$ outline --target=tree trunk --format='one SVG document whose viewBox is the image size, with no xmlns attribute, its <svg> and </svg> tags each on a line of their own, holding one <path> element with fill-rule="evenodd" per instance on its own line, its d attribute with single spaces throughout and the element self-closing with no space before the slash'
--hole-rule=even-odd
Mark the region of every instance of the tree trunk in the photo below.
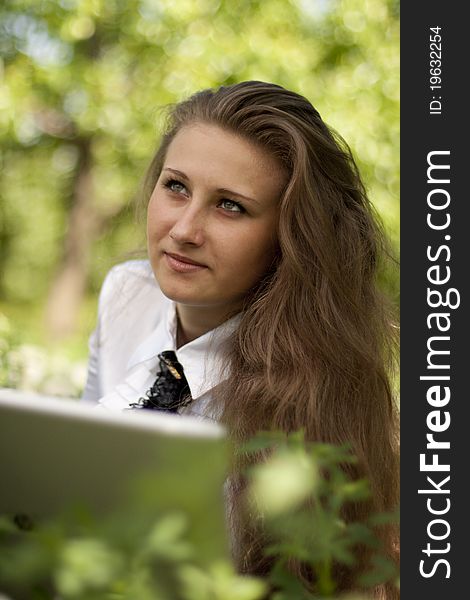
<svg viewBox="0 0 470 600">
<path fill-rule="evenodd" d="M 77 140 L 79 151 L 79 158 L 72 190 L 72 203 L 65 240 L 63 258 L 50 290 L 46 308 L 46 325 L 51 337 L 55 339 L 61 339 L 70 335 L 76 330 L 78 312 L 85 290 L 91 244 L 96 234 L 97 223 L 100 219 L 94 208 L 93 195 L 91 144 L 90 139 Z"/>
</svg>

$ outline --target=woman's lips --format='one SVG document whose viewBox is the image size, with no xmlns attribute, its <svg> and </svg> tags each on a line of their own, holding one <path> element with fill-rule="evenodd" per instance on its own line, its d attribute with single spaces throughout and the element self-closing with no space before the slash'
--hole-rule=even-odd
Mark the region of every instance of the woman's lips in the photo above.
<svg viewBox="0 0 470 600">
<path fill-rule="evenodd" d="M 176 272 L 185 273 L 199 271 L 207 268 L 207 266 L 180 255 L 164 252 L 165 259 L 169 267 Z"/>
</svg>

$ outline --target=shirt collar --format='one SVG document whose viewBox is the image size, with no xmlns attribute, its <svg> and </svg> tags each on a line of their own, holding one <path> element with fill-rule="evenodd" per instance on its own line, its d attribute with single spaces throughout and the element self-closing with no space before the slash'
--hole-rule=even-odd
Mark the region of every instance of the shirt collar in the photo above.
<svg viewBox="0 0 470 600">
<path fill-rule="evenodd" d="M 193 400 L 195 400 L 212 389 L 223 380 L 222 368 L 223 364 L 223 347 L 226 341 L 236 328 L 241 318 L 240 314 L 236 315 L 216 328 L 176 349 L 176 329 L 177 325 L 176 306 L 175 302 L 170 302 L 159 323 L 153 332 L 136 348 L 127 365 L 127 369 L 131 369 L 139 363 L 148 362 L 147 367 L 156 371 L 158 364 L 158 354 L 164 350 L 174 350 L 178 360 L 183 366 Z"/>
</svg>

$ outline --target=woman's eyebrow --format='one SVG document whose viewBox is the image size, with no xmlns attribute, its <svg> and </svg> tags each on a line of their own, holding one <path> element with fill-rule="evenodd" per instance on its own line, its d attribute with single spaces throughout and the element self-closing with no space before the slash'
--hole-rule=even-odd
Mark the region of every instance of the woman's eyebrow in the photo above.
<svg viewBox="0 0 470 600">
<path fill-rule="evenodd" d="M 249 197 L 237 192 L 224 188 L 218 188 L 216 191 L 221 194 L 225 194 L 229 196 L 233 196 L 244 200 L 258 204 L 260 202 L 253 198 Z"/>
<path fill-rule="evenodd" d="M 167 167 L 166 167 L 162 170 L 167 171 L 169 171 L 174 174 L 180 177 L 189 181 L 189 178 L 182 172 L 178 170 Z"/>
<path fill-rule="evenodd" d="M 220 194 L 228 194 L 226 195 L 237 197 L 244 200 L 255 203 L 255 204 L 259 204 L 259 201 L 253 198 L 246 196 L 242 194 L 226 188 L 219 188 L 215 191 Z M 163 170 L 168 171 L 179 177 L 188 181 L 190 180 L 188 176 L 183 172 L 166 166 Z"/>
</svg>

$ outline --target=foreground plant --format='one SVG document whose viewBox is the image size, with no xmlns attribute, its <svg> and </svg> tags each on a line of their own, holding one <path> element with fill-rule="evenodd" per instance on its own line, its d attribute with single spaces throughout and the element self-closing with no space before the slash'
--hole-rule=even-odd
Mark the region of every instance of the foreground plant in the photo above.
<svg viewBox="0 0 470 600">
<path fill-rule="evenodd" d="M 21 530 L 7 517 L 0 518 L 0 592 L 15 600 L 37 600 L 53 598 L 63 600 L 259 600 L 270 597 L 274 600 L 293 600 L 335 598 L 334 564 L 352 565 L 357 544 L 369 545 L 374 551 L 375 563 L 357 584 L 365 588 L 395 578 L 396 567 L 378 553 L 373 527 L 390 520 L 391 516 L 376 516 L 367 523 L 343 523 L 340 511 L 345 502 L 361 501 L 369 496 L 367 481 L 349 481 L 340 466 L 354 459 L 347 449 L 323 444 L 306 445 L 300 433 L 286 438 L 278 434 L 260 434 L 248 446 L 247 451 L 268 451 L 270 458 L 263 464 L 252 468 L 248 473 L 250 499 L 253 510 L 273 540 L 266 551 L 274 558 L 274 568 L 267 580 L 237 574 L 228 556 L 205 555 L 190 539 L 191 515 L 178 511 L 155 514 L 148 510 L 148 497 L 126 514 L 118 513 L 99 519 L 84 511 L 65 514 L 30 531 Z M 294 559 L 308 565 L 317 575 L 317 588 L 308 592 L 288 568 Z M 165 488 L 154 480 L 154 494 L 161 494 Z M 212 511 L 202 511 L 209 524 Z M 341 600 L 362 600 L 358 594 Z"/>
<path fill-rule="evenodd" d="M 392 560 L 381 553 L 379 541 L 375 533 L 375 528 L 397 524 L 398 514 L 374 514 L 365 522 L 345 522 L 342 516 L 344 506 L 349 502 L 360 503 L 365 501 L 371 496 L 367 479 L 352 481 L 342 467 L 357 460 L 346 446 L 341 447 L 325 444 L 306 444 L 302 431 L 287 437 L 277 433 L 262 433 L 246 445 L 246 451 L 255 453 L 262 452 L 270 456 L 267 461 L 252 468 L 249 473 L 250 484 L 249 493 L 252 510 L 267 531 L 271 540 L 266 553 L 274 558 L 274 566 L 269 577 L 272 588 L 280 591 L 272 596 L 277 600 L 336 597 L 337 584 L 334 577 L 335 566 L 352 567 L 356 564 L 358 547 L 369 548 L 371 557 L 369 570 L 361 574 L 355 583 L 357 589 L 372 589 L 376 586 L 389 581 L 398 583 L 398 567 Z M 315 574 L 316 583 L 315 588 L 307 592 L 294 575 L 291 568 L 293 561 L 301 564 Z"/>
</svg>

